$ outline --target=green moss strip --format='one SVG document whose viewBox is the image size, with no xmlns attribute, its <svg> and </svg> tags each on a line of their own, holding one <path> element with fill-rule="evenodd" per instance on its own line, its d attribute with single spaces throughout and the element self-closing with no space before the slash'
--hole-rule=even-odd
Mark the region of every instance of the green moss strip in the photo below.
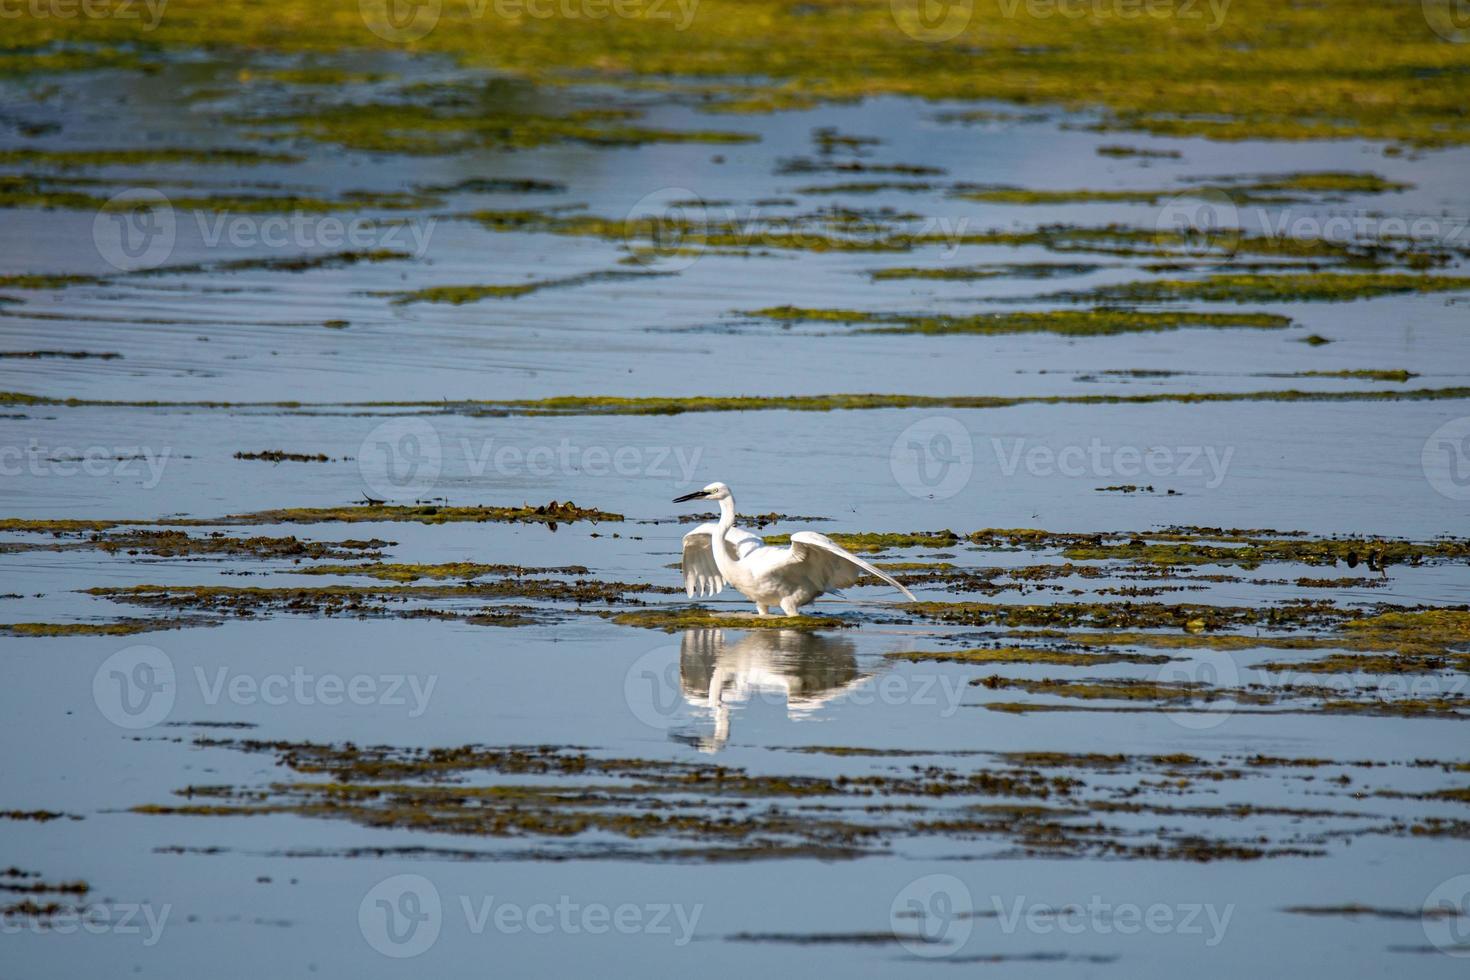
<svg viewBox="0 0 1470 980">
<path fill-rule="evenodd" d="M 1159 392 L 1144 394 L 1106 394 L 1031 396 L 840 394 L 796 396 L 702 396 L 684 397 L 560 396 L 534 400 L 472 401 L 273 402 L 131 401 L 48 397 L 19 392 L 0 392 L 0 405 L 60 407 L 160 408 L 236 410 L 249 408 L 305 413 L 328 409 L 414 409 L 436 414 L 547 416 L 558 415 L 672 415 L 690 412 L 789 411 L 830 411 L 919 408 L 992 409 L 1031 405 L 1099 405 L 1194 404 L 1249 402 L 1366 402 L 1470 399 L 1470 386 L 1439 388 L 1330 391 L 1273 390 L 1252 392 Z"/>
<path fill-rule="evenodd" d="M 811 309 L 783 306 L 751 311 L 745 315 L 783 322 L 831 322 L 869 325 L 857 333 L 945 335 L 952 334 L 998 335 L 1041 332 L 1072 336 L 1107 336 L 1127 333 L 1164 331 L 1188 327 L 1281 329 L 1292 325 L 1289 317 L 1265 313 L 1213 313 L 1104 309 L 978 314 L 957 316 L 886 313 L 836 309 Z"/>
<path fill-rule="evenodd" d="M 1206 302 L 1340 302 L 1386 295 L 1470 290 L 1470 277 L 1420 274 L 1363 273 L 1351 274 L 1325 273 L 1305 273 L 1292 275 L 1214 275 L 1196 280 L 1157 280 L 1109 286 L 1074 294 L 1061 294 L 1066 298 L 1096 302 L 1170 302 L 1183 301 Z"/>
</svg>

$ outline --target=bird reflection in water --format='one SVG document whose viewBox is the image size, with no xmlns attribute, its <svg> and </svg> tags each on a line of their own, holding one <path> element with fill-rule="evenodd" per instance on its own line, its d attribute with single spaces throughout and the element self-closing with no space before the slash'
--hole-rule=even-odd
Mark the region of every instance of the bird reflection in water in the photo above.
<svg viewBox="0 0 1470 980">
<path fill-rule="evenodd" d="M 714 720 L 713 734 L 681 733 L 674 736 L 705 752 L 717 752 L 730 738 L 731 707 L 756 697 L 784 701 L 789 719 L 799 720 L 813 716 L 824 705 L 848 693 L 872 675 L 857 668 L 854 643 L 846 639 L 793 630 L 751 630 L 736 642 L 727 643 L 724 629 L 696 629 L 683 633 L 680 656 L 680 684 L 683 696 L 691 706 L 708 711 Z"/>
</svg>

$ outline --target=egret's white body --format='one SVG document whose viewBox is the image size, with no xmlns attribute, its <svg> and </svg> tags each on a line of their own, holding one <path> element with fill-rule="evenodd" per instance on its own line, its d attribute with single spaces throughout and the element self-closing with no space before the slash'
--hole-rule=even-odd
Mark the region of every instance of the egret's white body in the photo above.
<svg viewBox="0 0 1470 980">
<path fill-rule="evenodd" d="M 721 515 L 718 522 L 702 524 L 684 536 L 682 568 L 688 596 L 716 596 L 728 583 L 755 603 L 759 615 L 768 615 L 771 606 L 779 607 L 788 617 L 801 615 L 800 608 L 823 594 L 852 585 L 868 574 L 895 587 L 912 601 L 916 597 L 895 579 L 837 545 L 823 534 L 807 531 L 792 534 L 790 547 L 768 546 L 759 535 L 734 527 L 736 508 L 728 486 L 714 482 L 702 490 L 679 498 L 675 502 L 696 499 L 718 500 Z"/>
</svg>

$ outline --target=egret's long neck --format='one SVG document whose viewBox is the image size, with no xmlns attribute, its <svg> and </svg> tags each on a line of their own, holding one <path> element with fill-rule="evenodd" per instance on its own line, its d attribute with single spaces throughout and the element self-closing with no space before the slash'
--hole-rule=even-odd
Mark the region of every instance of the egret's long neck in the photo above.
<svg viewBox="0 0 1470 980">
<path fill-rule="evenodd" d="M 725 579 L 731 581 L 732 571 L 737 562 L 726 539 L 726 535 L 734 527 L 736 516 L 736 508 L 732 497 L 727 496 L 719 501 L 720 513 L 713 549 L 716 565 Z"/>
</svg>

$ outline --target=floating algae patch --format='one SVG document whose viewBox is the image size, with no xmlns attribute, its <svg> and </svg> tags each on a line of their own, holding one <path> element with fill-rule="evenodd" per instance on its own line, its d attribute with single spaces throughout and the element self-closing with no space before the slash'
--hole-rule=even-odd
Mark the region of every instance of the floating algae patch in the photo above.
<svg viewBox="0 0 1470 980">
<path fill-rule="evenodd" d="M 1181 159 L 1183 155 L 1180 151 L 1172 150 L 1149 149 L 1115 144 L 1109 144 L 1096 147 L 1096 153 L 1102 156 L 1116 158 L 1161 159 Z"/>
<path fill-rule="evenodd" d="M 132 618 L 100 623 L 85 622 L 69 623 L 22 623 L 0 624 L 0 634 L 16 637 L 33 638 L 46 637 L 115 636 L 128 636 L 143 633 L 219 625 L 218 620 L 201 617 L 174 617 L 170 618 Z"/>
<path fill-rule="evenodd" d="M 779 176 L 822 174 L 844 174 L 895 175 L 917 177 L 930 176 L 941 176 L 947 172 L 942 168 L 928 165 L 897 163 L 877 163 L 864 160 L 800 157 L 779 159 L 774 172 Z"/>
<path fill-rule="evenodd" d="M 811 309 L 783 306 L 750 311 L 744 315 L 782 322 L 833 322 L 868 325 L 857 333 L 942 335 L 951 334 L 998 335 L 1041 332 L 1072 336 L 1108 336 L 1127 333 L 1164 331 L 1188 327 L 1242 327 L 1272 329 L 1288 327 L 1292 322 L 1289 317 L 1264 313 L 1233 314 L 1102 309 L 955 315 L 882 313 L 839 309 Z"/>
<path fill-rule="evenodd" d="M 631 124 L 642 112 L 624 108 L 584 108 L 557 114 L 529 112 L 497 100 L 493 86 L 484 94 L 469 90 L 453 93 L 450 99 L 407 102 L 385 102 L 314 106 L 309 112 L 239 117 L 235 120 L 274 138 L 302 138 L 354 150 L 379 153 L 438 155 L 488 148 L 502 150 L 529 149 L 568 141 L 605 147 L 668 143 L 738 144 L 758 140 L 754 134 L 709 130 L 670 130 Z"/>
<path fill-rule="evenodd" d="M 1247 194 L 1276 192 L 1318 194 L 1380 194 L 1411 189 L 1413 185 L 1389 180 L 1381 175 L 1369 172 L 1343 171 L 1305 171 L 1268 175 L 1235 175 L 1191 179 L 1197 183 L 1212 184 L 1225 183 L 1233 197 L 1239 191 Z"/>
<path fill-rule="evenodd" d="M 944 530 L 929 532 L 859 532 L 849 533 L 837 532 L 828 536 L 843 547 L 855 552 L 877 552 L 894 549 L 925 548 L 949 548 L 960 542 L 961 538 L 952 531 Z M 766 544 L 790 544 L 790 535 L 766 536 Z"/>
<path fill-rule="evenodd" d="M 83 820 L 82 816 L 55 811 L 41 810 L 28 811 L 16 810 L 0 810 L 0 819 L 44 823 L 65 817 L 70 820 Z M 58 886 L 51 886 L 41 882 L 34 885 L 10 882 L 0 880 L 0 891 L 53 891 L 72 890 L 82 892 L 88 891 L 89 887 L 84 882 L 76 882 Z"/>
<path fill-rule="evenodd" d="M 1020 759 L 977 760 L 978 768 L 926 764 L 874 773 L 862 753 L 852 757 L 861 770 L 822 776 L 757 773 L 716 764 L 613 757 L 554 746 L 413 748 L 198 738 L 196 746 L 274 755 L 283 770 L 265 786 L 188 786 L 177 791 L 175 800 L 134 807 L 139 814 L 204 817 L 284 814 L 342 820 L 381 830 L 401 829 L 518 842 L 534 839 L 550 850 L 495 852 L 508 859 L 532 854 L 543 858 L 707 861 L 864 856 L 909 839 L 990 840 L 1019 855 L 1084 856 L 1204 861 L 1319 855 L 1327 838 L 1311 838 L 1331 825 L 1335 839 L 1365 832 L 1360 826 L 1340 824 L 1358 816 L 1318 808 L 1309 833 L 1290 823 L 1242 822 L 1269 813 L 1302 814 L 1289 808 L 1147 806 L 1139 795 L 1159 791 L 1158 775 L 1179 773 L 1182 763 L 1141 759 L 1134 766 L 1102 771 L 1107 779 L 1090 782 L 1093 772 L 1058 773 Z M 1168 819 L 1168 830 L 1141 818 L 1124 827 L 1103 821 L 1111 811 Z M 1167 791 L 1174 797 L 1207 792 L 1177 778 Z M 605 841 L 641 841 L 639 848 Z M 848 755 L 832 755 L 834 767 Z"/>
<path fill-rule="evenodd" d="M 1236 652 L 1263 650 L 1328 651 L 1321 659 L 1259 663 L 1254 669 L 1282 673 L 1426 673 L 1450 670 L 1470 673 L 1470 611 L 1462 608 L 1400 609 L 1376 614 L 1346 610 L 1338 622 L 1322 622 L 1309 616 L 1299 624 L 1275 620 L 1268 625 L 1278 629 L 1330 626 L 1331 632 L 1306 634 L 1298 632 L 1270 635 L 1205 632 L 1200 618 L 1185 621 L 1185 633 L 1150 633 L 1127 627 L 1108 631 L 1014 630 L 1008 636 L 1064 642 L 1086 650 L 1124 646 L 1174 650 L 1202 650 Z M 1232 611 L 1231 618 L 1243 618 Z"/>
<path fill-rule="evenodd" d="M 804 195 L 869 194 L 883 192 L 905 192 L 912 193 L 933 191 L 938 188 L 934 183 L 925 181 L 855 181 L 824 185 L 809 185 L 795 188 L 793 193 Z"/>
<path fill-rule="evenodd" d="M 1012 263 L 941 267 L 897 267 L 877 269 L 868 274 L 876 281 L 907 279 L 967 281 L 997 278 L 1016 279 L 1044 279 L 1086 275 L 1100 270 L 1103 266 L 1095 264 L 1063 263 Z"/>
<path fill-rule="evenodd" d="M 1305 172 L 1256 178 L 1241 176 L 1222 184 L 1190 185 L 1164 189 L 1066 190 L 1042 190 L 1003 186 L 982 186 L 962 185 L 953 192 L 955 197 L 992 203 L 1027 205 L 1052 205 L 1066 203 L 1134 203 L 1154 205 L 1176 197 L 1211 197 L 1224 195 L 1235 204 L 1285 204 L 1340 200 L 1342 194 L 1379 194 L 1408 189 L 1410 185 L 1390 181 L 1377 174 L 1356 172 Z"/>
<path fill-rule="evenodd" d="M 478 416 L 671 415 L 692 412 L 795 411 L 833 411 L 920 408 L 989 409 L 1031 405 L 1202 404 L 1244 402 L 1366 402 L 1470 399 L 1470 386 L 1436 388 L 1335 391 L 1274 390 L 1239 392 L 1152 392 L 1145 394 L 1101 394 L 1019 396 L 846 393 L 786 396 L 691 396 L 687 397 L 563 396 L 521 400 L 314 402 L 286 401 L 262 402 L 125 400 L 42 396 L 24 392 L 0 391 L 0 406 L 95 407 L 232 411 L 242 409 L 270 410 L 280 414 L 315 414 L 324 410 L 354 410 L 364 413 L 416 409 L 425 414 Z M 323 512 L 347 512 L 342 508 L 327 508 Z"/>
<path fill-rule="evenodd" d="M 238 451 L 232 455 L 234 459 L 245 461 L 288 462 L 332 462 L 333 458 L 321 453 L 314 454 L 283 451 L 285 450 L 265 450 L 248 452 Z"/>
<path fill-rule="evenodd" d="M 379 563 L 316 565 L 292 572 L 316 575 L 365 576 L 388 581 L 409 582 L 425 579 L 473 579 L 491 575 L 520 577 L 526 575 L 556 574 L 561 575 L 588 575 L 590 570 L 583 566 L 533 567 L 505 564 L 491 564 L 471 562 L 453 562 L 436 564 Z"/>
<path fill-rule="evenodd" d="M 1050 224 L 1031 229 L 995 229 L 979 231 L 939 228 L 919 215 L 884 209 L 855 210 L 836 206 L 802 213 L 767 214 L 757 210 L 745 214 L 706 205 L 684 212 L 653 216 L 609 217 L 582 212 L 579 207 L 475 211 L 454 215 L 496 232 L 533 232 L 613 241 L 636 255 L 760 254 L 761 250 L 816 252 L 896 253 L 931 247 L 985 246 L 1018 248 L 1035 247 L 1061 254 L 1084 254 L 1194 261 L 1204 257 L 1221 263 L 1245 255 L 1370 267 L 1398 264 L 1420 267 L 1448 264 L 1464 252 L 1444 243 L 1399 237 L 1341 241 L 1322 238 L 1296 239 L 1273 235 L 1247 235 L 1229 228 L 1207 238 L 1164 229 L 1111 225 Z"/>
<path fill-rule="evenodd" d="M 1019 690 L 1027 693 L 1087 700 L 1149 701 L 1153 702 L 1230 700 L 1246 704 L 1271 704 L 1277 699 L 1271 695 L 1235 688 L 1223 688 L 1201 682 L 1180 681 L 1172 682 L 1132 679 L 1080 680 L 1005 678 L 998 675 L 991 675 L 971 683 L 993 690 Z"/>
<path fill-rule="evenodd" d="M 1301 905 L 1284 907 L 1281 911 L 1291 914 L 1318 917 L 1372 918 L 1411 921 L 1422 921 L 1461 917 L 1464 913 L 1459 909 L 1448 906 L 1409 909 L 1374 906 L 1358 903 L 1346 903 L 1335 905 Z"/>
<path fill-rule="evenodd" d="M 901 608 L 914 615 L 939 622 L 964 625 L 983 626 L 1118 629 L 1149 629 L 1170 628 L 1201 632 L 1253 626 L 1282 629 L 1337 624 L 1364 614 L 1341 608 L 1326 600 L 1299 600 L 1272 606 L 1230 606 L 1193 603 L 1099 602 L 1059 603 L 1032 605 L 974 602 L 927 602 L 905 603 Z"/>
<path fill-rule="evenodd" d="M 1205 540 L 1169 540 L 1167 534 L 1164 540 L 1147 540 L 1142 535 L 1122 541 L 1069 542 L 1061 553 L 1072 560 L 1122 560 L 1142 564 L 1165 565 L 1194 565 L 1209 564 L 1255 568 L 1265 563 L 1290 562 L 1316 566 L 1346 564 L 1350 569 L 1362 564 L 1371 570 L 1381 570 L 1392 565 L 1470 561 L 1470 538 L 1443 538 L 1422 542 L 1393 539 L 1350 538 L 1290 538 L 1238 537 L 1225 543 L 1216 543 Z"/>
<path fill-rule="evenodd" d="M 543 505 L 495 506 L 388 505 L 380 503 L 321 508 L 288 508 L 214 518 L 171 518 L 158 520 L 0 519 L 0 531 L 63 534 L 91 531 L 105 531 L 121 525 L 179 527 L 287 524 L 391 522 L 431 524 L 485 522 L 543 524 L 554 530 L 560 523 L 624 521 L 623 515 L 580 507 L 571 502 L 552 502 Z M 181 531 L 135 531 L 115 538 L 94 538 L 92 546 L 114 550 L 136 549 L 166 555 L 243 552 L 265 557 L 350 557 L 354 549 L 379 549 L 391 542 L 365 541 L 315 543 L 298 541 L 295 537 L 235 539 L 219 533 L 193 539 Z"/>
<path fill-rule="evenodd" d="M 1078 293 L 1060 294 L 1055 297 L 1094 302 L 1155 303 L 1180 301 L 1253 303 L 1264 302 L 1339 302 L 1389 295 L 1470 290 L 1470 277 L 1398 273 L 1324 273 L 1285 275 L 1212 275 L 1196 280 L 1156 280 L 1102 287 Z"/>
<path fill-rule="evenodd" d="M 409 291 L 375 293 L 374 295 L 389 296 L 393 304 L 400 305 L 423 302 L 462 305 L 488 299 L 516 298 L 546 289 L 572 287 L 594 283 L 663 276 L 670 274 L 650 271 L 605 270 L 564 277 L 529 281 L 517 284 L 438 286 Z"/>
<path fill-rule="evenodd" d="M 96 549 L 110 554 L 143 555 L 168 558 L 240 557 L 266 559 L 311 560 L 374 557 L 393 542 L 378 540 L 307 541 L 293 537 L 256 536 L 241 538 L 227 536 L 222 532 L 193 536 L 183 531 L 140 528 L 103 533 L 116 525 L 110 522 L 66 521 L 0 521 L 0 529 L 53 535 L 50 541 L 7 542 L 0 546 L 0 551 L 62 551 Z"/>
<path fill-rule="evenodd" d="M 76 285 L 95 284 L 104 281 L 101 277 L 88 275 L 66 274 L 11 274 L 9 275 L 0 275 L 0 288 L 34 290 L 61 289 Z"/>
<path fill-rule="evenodd" d="M 51 534 L 56 535 L 81 532 L 106 530 L 124 522 L 102 519 L 44 519 L 0 518 L 0 531 Z"/>
<path fill-rule="evenodd" d="M 918 43 L 933 32 L 918 11 L 893 11 L 887 4 L 816 6 L 782 0 L 710 0 L 682 13 L 648 4 L 621 17 L 551 16 L 542 19 L 450 5 L 440 12 L 437 29 L 413 44 L 415 51 L 558 83 L 625 81 L 696 94 L 704 107 L 729 111 L 761 111 L 888 94 L 942 100 L 998 100 L 1034 107 L 1038 102 L 1104 110 L 1097 127 L 1229 139 L 1357 138 L 1426 146 L 1470 141 L 1461 107 L 1470 101 L 1463 46 L 1439 41 L 1428 28 L 1456 29 L 1448 13 L 1412 4 L 1379 4 L 1358 0 L 1316 6 L 1284 5 L 1266 0 L 1235 0 L 1228 13 L 1197 10 L 1199 16 L 1131 17 L 1103 5 L 1079 11 L 1076 18 L 984 0 L 952 40 Z M 398 31 L 380 10 L 362 14 L 348 0 L 290 0 L 265 8 L 227 9 L 200 0 L 172 0 L 165 19 L 19 17 L 7 22 L 7 40 L 18 52 L 0 70 L 32 72 L 128 63 L 118 47 L 140 39 L 159 47 L 328 52 L 370 44 L 399 51 Z M 58 42 L 99 46 L 88 52 L 43 51 Z M 984 51 L 985 72 L 975 72 L 975 51 Z M 758 88 L 739 79 L 769 80 Z"/>
<path fill-rule="evenodd" d="M 62 170 L 114 166 L 145 166 L 163 164 L 180 164 L 236 166 L 301 163 L 305 159 L 299 155 L 242 148 L 210 148 L 148 147 L 149 148 L 47 150 L 32 148 L 0 150 L 0 166 L 43 165 Z"/>
<path fill-rule="evenodd" d="M 1093 653 L 1019 646 L 941 651 L 902 651 L 885 654 L 886 659 L 913 662 L 936 662 L 962 665 L 1033 664 L 1076 666 L 1088 666 L 1117 663 L 1160 664 L 1175 659 L 1165 655 L 1117 652 L 1111 653 Z"/>
<path fill-rule="evenodd" d="M 1311 377 L 1377 381 L 1403 383 L 1419 376 L 1417 373 L 1402 369 L 1345 369 L 1332 371 L 1304 371 L 1285 374 L 1263 374 L 1264 377 Z"/>
<path fill-rule="evenodd" d="M 392 75 L 381 73 L 354 71 L 332 66 L 307 66 L 295 68 L 278 69 L 262 72 L 259 77 L 271 81 L 292 85 L 315 86 L 352 86 L 370 84 L 390 79 Z"/>
<path fill-rule="evenodd" d="M 213 556 L 273 559 L 310 560 L 349 558 L 375 554 L 393 543 L 377 539 L 328 541 L 305 541 L 292 536 L 281 537 L 257 536 L 241 538 L 227 536 L 220 531 L 193 537 L 182 531 L 137 529 L 109 535 L 95 535 L 86 543 L 110 553 L 147 554 L 162 557 L 200 557 Z"/>
<path fill-rule="evenodd" d="M 936 943 L 943 944 L 944 939 L 906 932 L 879 931 L 873 932 L 783 933 L 765 933 L 747 932 L 733 933 L 722 938 L 728 942 L 818 946 L 847 945 L 866 946 L 900 945 Z"/>
<path fill-rule="evenodd" d="M 201 524 L 254 524 L 396 522 L 429 524 L 490 522 L 544 524 L 554 528 L 560 523 L 591 522 L 622 522 L 623 515 L 578 506 L 571 502 L 552 501 L 543 505 L 500 506 L 392 505 L 379 503 L 339 507 L 278 509 L 231 516 L 217 521 L 199 520 L 186 522 Z"/>
<path fill-rule="evenodd" d="M 891 212 L 829 208 L 801 214 L 771 216 L 758 214 L 743 216 L 730 211 L 699 214 L 665 214 L 614 218 L 563 210 L 481 210 L 457 216 L 495 232 L 533 232 L 575 237 L 589 237 L 618 242 L 638 255 L 673 256 L 711 252 L 718 254 L 755 254 L 762 249 L 815 252 L 902 252 L 918 247 L 956 243 L 956 237 L 916 226 L 920 216 Z"/>
<path fill-rule="evenodd" d="M 121 353 L 104 351 L 100 352 L 69 350 L 31 350 L 29 351 L 0 351 L 0 359 L 64 359 L 81 360 L 85 359 L 114 360 L 123 358 Z"/>
<path fill-rule="evenodd" d="M 163 203 L 153 197 L 117 195 L 116 191 L 157 186 L 171 186 L 169 182 L 65 178 L 27 173 L 0 175 L 0 208 L 29 208 L 101 211 L 122 213 L 152 211 Z M 357 210 L 407 210 L 425 208 L 439 203 L 437 199 L 407 192 L 358 190 L 344 192 L 332 197 L 298 194 L 266 193 L 223 193 L 207 195 L 177 192 L 166 195 L 166 205 L 177 211 L 248 213 L 302 212 L 315 214 Z"/>
<path fill-rule="evenodd" d="M 472 177 L 446 184 L 428 184 L 416 185 L 416 190 L 421 193 L 436 196 L 460 193 L 499 194 L 561 193 L 567 191 L 567 185 L 559 182 L 532 178 Z"/>
<path fill-rule="evenodd" d="M 133 278 L 156 278 L 176 275 L 230 273 L 258 270 L 274 272 L 300 273 L 314 270 L 347 268 L 358 264 L 410 260 L 415 257 L 410 252 L 392 249 L 357 249 L 318 254 L 283 257 L 269 256 L 204 263 L 164 265 L 117 272 L 105 277 L 68 274 L 20 274 L 0 276 L 0 288 L 27 289 L 44 289 L 65 288 L 77 285 L 95 285 Z M 83 352 L 72 354 L 65 352 L 38 352 L 37 356 L 116 357 L 121 355 L 90 355 Z"/>
<path fill-rule="evenodd" d="M 783 616 L 766 616 L 719 613 L 700 606 L 672 609 L 639 609 L 616 614 L 611 618 L 617 624 L 672 632 L 689 629 L 729 628 L 734 629 L 763 629 L 810 631 L 847 628 L 857 624 L 839 617 L 815 615 Z"/>
<path fill-rule="evenodd" d="M 336 251 L 331 253 L 288 257 L 263 257 L 222 261 L 217 263 L 191 266 L 161 266 L 146 270 L 140 270 L 137 274 L 156 276 L 192 272 L 235 272 L 253 270 L 296 273 L 322 269 L 339 269 L 367 263 L 410 260 L 416 257 L 410 252 L 394 249 L 379 248 Z"/>
<path fill-rule="evenodd" d="M 249 587 L 192 585 L 188 586 L 138 585 L 118 587 L 92 587 L 83 593 L 111 601 L 154 608 L 187 609 L 249 618 L 265 612 L 332 616 L 464 619 L 469 615 L 494 616 L 494 608 L 471 613 L 461 607 L 447 608 L 405 604 L 413 601 L 458 600 L 472 601 L 509 598 L 586 603 L 622 603 L 631 595 L 648 593 L 669 594 L 683 591 L 669 587 L 635 583 L 507 577 L 488 581 L 464 581 L 454 584 L 416 585 L 354 585 Z"/>
</svg>

